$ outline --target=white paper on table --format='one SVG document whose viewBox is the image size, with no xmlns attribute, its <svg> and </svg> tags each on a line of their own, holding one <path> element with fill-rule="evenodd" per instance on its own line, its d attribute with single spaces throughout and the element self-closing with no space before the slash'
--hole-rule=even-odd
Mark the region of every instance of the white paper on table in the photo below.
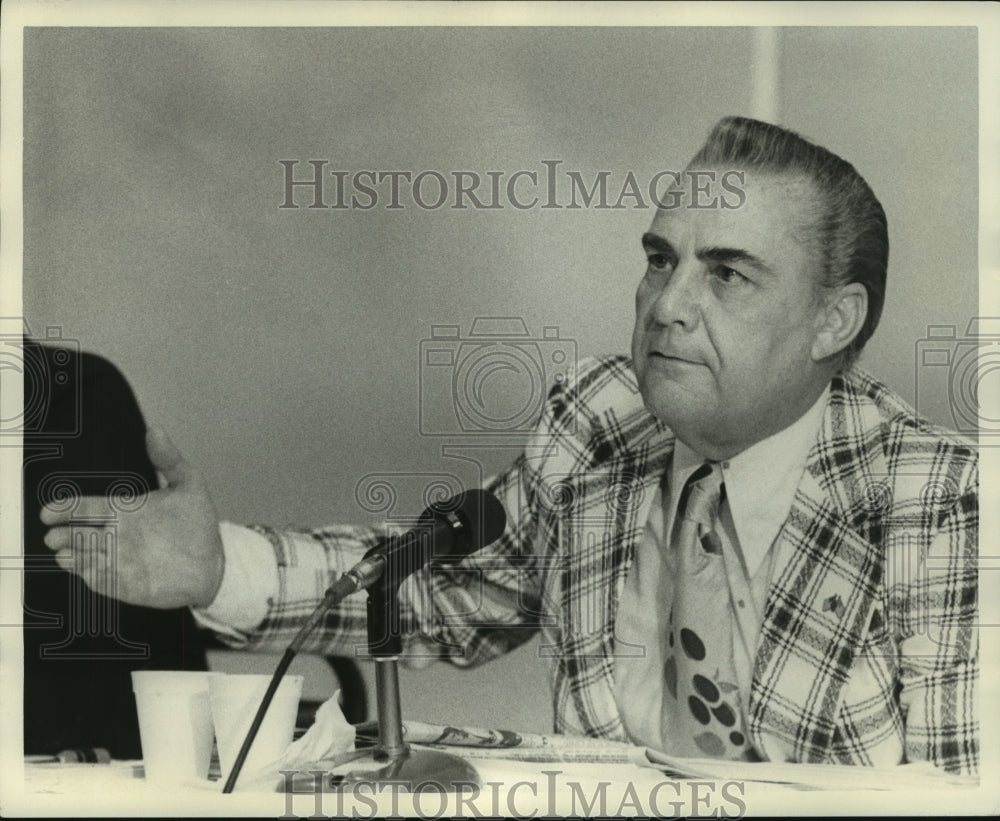
<svg viewBox="0 0 1000 821">
<path fill-rule="evenodd" d="M 336 690 L 318 709 L 313 723 L 302 737 L 289 745 L 282 756 L 271 763 L 252 772 L 241 773 L 237 781 L 237 790 L 242 791 L 258 789 L 273 791 L 282 778 L 281 771 L 303 770 L 314 762 L 326 759 L 331 759 L 355 749 L 355 727 L 346 721 L 339 704 L 340 691 Z M 223 773 L 225 779 L 229 774 Z"/>
<path fill-rule="evenodd" d="M 956 775 L 938 769 L 928 762 L 914 762 L 891 767 L 871 767 L 822 764 L 772 762 L 750 762 L 678 757 L 629 743 L 565 735 L 543 735 L 505 730 L 427 724 L 422 722 L 405 721 L 404 736 L 409 742 L 443 750 L 451 748 L 467 759 L 543 763 L 603 763 L 609 766 L 630 764 L 659 770 L 673 777 L 760 782 L 801 788 L 854 790 L 863 789 L 888 790 L 908 790 L 944 787 L 975 787 L 979 783 L 977 777 Z"/>
<path fill-rule="evenodd" d="M 867 790 L 906 790 L 947 787 L 975 787 L 978 783 L 978 777 L 949 774 L 928 762 L 914 762 L 891 767 L 842 766 L 826 764 L 767 762 L 750 762 L 672 757 L 649 749 L 646 754 L 651 766 L 665 766 L 684 773 L 688 777 L 712 778 L 722 780 L 739 780 L 786 784 L 815 789 Z"/>
</svg>

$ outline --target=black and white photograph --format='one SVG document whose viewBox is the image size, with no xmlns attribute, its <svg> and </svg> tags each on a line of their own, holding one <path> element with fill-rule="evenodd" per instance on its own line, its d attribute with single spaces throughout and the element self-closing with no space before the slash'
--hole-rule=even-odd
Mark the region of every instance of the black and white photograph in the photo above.
<svg viewBox="0 0 1000 821">
<path fill-rule="evenodd" d="M 106 2 L 4 4 L 1 29 L 0 390 L 0 812 L 7 816 L 521 817 L 978 813 L 997 806 L 998 516 L 996 470 L 1000 445 L 1000 114 L 1000 14 L 989 4 L 622 3 Z"/>
</svg>

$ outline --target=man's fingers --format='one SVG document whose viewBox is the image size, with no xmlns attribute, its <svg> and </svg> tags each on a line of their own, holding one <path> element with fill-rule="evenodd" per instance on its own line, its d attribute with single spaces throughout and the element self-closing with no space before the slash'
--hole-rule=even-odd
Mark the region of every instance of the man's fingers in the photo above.
<svg viewBox="0 0 1000 821">
<path fill-rule="evenodd" d="M 46 546 L 50 549 L 57 552 L 66 551 L 72 547 L 72 538 L 73 530 L 68 527 L 54 527 L 44 534 L 43 540 Z"/>
<path fill-rule="evenodd" d="M 98 593 L 107 594 L 115 587 L 112 580 L 115 571 L 114 558 L 110 551 L 101 546 L 102 542 L 93 539 L 81 540 L 72 549 L 55 554 L 57 561 L 67 571 L 80 577 L 88 587 Z"/>
<path fill-rule="evenodd" d="M 152 426 L 147 430 L 146 439 L 147 453 L 154 466 L 163 476 L 170 487 L 181 487 L 193 479 L 193 469 L 181 452 L 173 443 L 163 430 L 157 426 Z"/>
<path fill-rule="evenodd" d="M 104 496 L 84 496 L 61 499 L 47 504 L 41 508 L 40 517 L 42 523 L 48 526 L 64 525 L 76 520 L 99 520 L 109 517 L 110 503 Z"/>
<path fill-rule="evenodd" d="M 109 541 L 109 531 L 101 527 L 88 526 L 79 528 L 71 527 L 55 527 L 48 531 L 43 538 L 47 547 L 56 552 L 75 548 L 92 549 L 105 549 L 110 546 Z"/>
<path fill-rule="evenodd" d="M 72 572 L 74 569 L 74 560 L 71 549 L 60 549 L 55 553 L 54 558 L 57 565 L 62 569 L 68 572 Z"/>
<path fill-rule="evenodd" d="M 58 525 L 67 523 L 73 513 L 75 506 L 69 507 L 60 503 L 57 507 L 47 503 L 41 508 L 40 517 L 42 523 L 48 526 Z"/>
</svg>

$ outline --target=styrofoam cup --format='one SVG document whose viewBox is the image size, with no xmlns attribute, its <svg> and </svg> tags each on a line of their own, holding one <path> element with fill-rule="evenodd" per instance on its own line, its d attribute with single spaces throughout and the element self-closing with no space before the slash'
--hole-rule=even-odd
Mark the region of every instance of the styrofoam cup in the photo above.
<svg viewBox="0 0 1000 821">
<path fill-rule="evenodd" d="M 213 726 L 209 696 L 208 674 L 204 672 L 182 671 L 132 671 L 131 676 L 137 708 L 145 776 L 151 782 L 171 783 L 207 778 L 212 750 Z"/>
<path fill-rule="evenodd" d="M 223 781 L 227 780 L 271 679 L 271 675 L 209 673 L 209 695 Z M 276 692 L 241 770 L 240 783 L 245 775 L 249 775 L 274 762 L 282 756 L 292 741 L 303 682 L 303 675 L 285 675 Z M 277 770 L 274 774 L 277 780 L 281 777 Z"/>
</svg>

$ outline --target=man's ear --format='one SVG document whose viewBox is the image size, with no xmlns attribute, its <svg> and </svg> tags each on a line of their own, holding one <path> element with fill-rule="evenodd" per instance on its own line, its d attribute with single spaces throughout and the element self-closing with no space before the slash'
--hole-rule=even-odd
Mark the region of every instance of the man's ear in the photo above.
<svg viewBox="0 0 1000 821">
<path fill-rule="evenodd" d="M 820 310 L 820 321 L 813 343 L 811 353 L 812 359 L 817 362 L 828 358 L 840 352 L 850 344 L 860 331 L 866 318 L 868 309 L 868 298 L 867 289 L 860 283 L 855 282 L 839 287 L 834 293 L 825 295 L 823 305 Z"/>
</svg>

